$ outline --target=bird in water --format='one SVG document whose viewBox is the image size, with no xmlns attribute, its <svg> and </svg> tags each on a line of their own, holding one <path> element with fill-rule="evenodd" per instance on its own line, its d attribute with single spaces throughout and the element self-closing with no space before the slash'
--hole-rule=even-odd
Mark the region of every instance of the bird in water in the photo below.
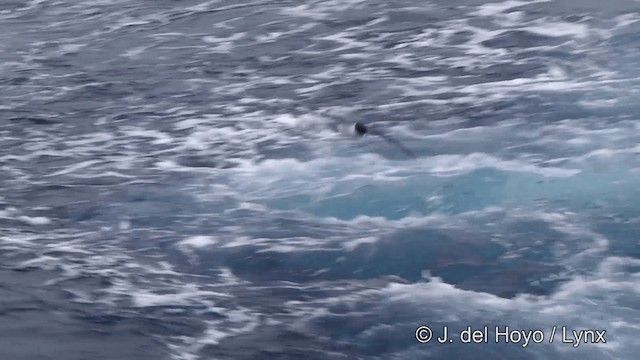
<svg viewBox="0 0 640 360">
<path fill-rule="evenodd" d="M 386 141 L 398 147 L 403 153 L 412 158 L 416 158 L 415 154 L 409 149 L 404 146 L 398 141 L 390 136 L 376 129 L 371 129 L 364 124 L 360 122 L 356 122 L 354 126 L 355 133 L 361 137 L 367 134 L 378 136 L 382 138 Z"/>
<path fill-rule="evenodd" d="M 356 122 L 354 126 L 355 130 L 358 135 L 362 136 L 368 132 L 368 128 L 363 124 L 359 122 Z"/>
</svg>

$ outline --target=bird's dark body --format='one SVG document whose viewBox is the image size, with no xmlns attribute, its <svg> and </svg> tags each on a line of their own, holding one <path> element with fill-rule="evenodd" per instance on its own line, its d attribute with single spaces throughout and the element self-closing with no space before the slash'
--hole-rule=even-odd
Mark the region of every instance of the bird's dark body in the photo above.
<svg viewBox="0 0 640 360">
<path fill-rule="evenodd" d="M 355 125 L 355 130 L 358 135 L 362 136 L 368 132 L 368 128 L 363 124 L 359 122 L 356 122 Z"/>
<path fill-rule="evenodd" d="M 415 159 L 415 155 L 412 151 L 405 147 L 399 142 L 388 135 L 384 134 L 384 133 L 375 129 L 370 130 L 367 126 L 360 122 L 356 122 L 354 126 L 355 133 L 360 136 L 364 136 L 366 134 L 376 135 L 381 137 L 388 142 L 395 145 L 403 152 L 408 156 Z"/>
</svg>

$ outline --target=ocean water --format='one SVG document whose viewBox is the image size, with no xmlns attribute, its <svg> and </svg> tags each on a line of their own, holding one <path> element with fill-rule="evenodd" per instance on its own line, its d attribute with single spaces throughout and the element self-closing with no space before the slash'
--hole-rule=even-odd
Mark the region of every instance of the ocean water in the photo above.
<svg viewBox="0 0 640 360">
<path fill-rule="evenodd" d="M 634 360 L 640 351 L 640 2 L 635 1 L 323 0 L 277 1 L 213 0 L 17 0 L 0 2 L 0 360 L 401 359 L 539 359 Z M 381 130 L 416 153 L 413 159 L 379 136 L 355 137 L 348 132 L 357 120 Z M 450 338 L 439 343 L 446 326 Z"/>
</svg>

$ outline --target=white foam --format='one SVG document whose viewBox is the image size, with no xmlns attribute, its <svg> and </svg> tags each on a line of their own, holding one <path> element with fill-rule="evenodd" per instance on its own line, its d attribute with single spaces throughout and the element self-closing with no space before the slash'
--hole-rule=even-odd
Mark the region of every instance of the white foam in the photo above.
<svg viewBox="0 0 640 360">
<path fill-rule="evenodd" d="M 40 267 L 48 269 L 52 269 L 55 268 L 54 264 L 57 264 L 57 258 L 50 256 L 44 255 L 40 255 L 32 259 L 20 262 L 19 265 L 22 267 Z"/>
<path fill-rule="evenodd" d="M 557 37 L 572 36 L 578 38 L 586 38 L 589 34 L 589 29 L 586 24 L 562 22 L 544 21 L 540 21 L 539 25 L 523 27 L 522 29 L 534 33 L 550 37 Z"/>
<path fill-rule="evenodd" d="M 126 51 L 122 54 L 122 56 L 135 59 L 140 57 L 143 54 L 149 49 L 153 46 L 150 45 L 144 45 L 146 46 L 142 46 L 130 49 Z"/>
<path fill-rule="evenodd" d="M 212 47 L 208 47 L 207 51 L 223 53 L 227 53 L 232 51 L 234 47 L 235 42 L 244 38 L 246 34 L 244 33 L 235 33 L 228 37 L 223 37 L 205 36 L 201 39 L 205 42 L 211 44 L 215 44 L 218 46 Z"/>
<path fill-rule="evenodd" d="M 120 221 L 118 225 L 118 228 L 121 230 L 129 230 L 131 227 L 131 222 L 126 220 L 124 221 Z"/>
<path fill-rule="evenodd" d="M 339 52 L 350 49 L 369 48 L 373 45 L 369 42 L 359 41 L 349 37 L 346 33 L 336 33 L 334 34 L 326 35 L 322 37 L 318 37 L 315 39 L 321 40 L 332 41 L 337 43 L 341 45 L 341 46 L 335 49 L 332 49 L 333 52 Z"/>
<path fill-rule="evenodd" d="M 162 306 L 179 306 L 192 303 L 190 302 L 203 303 L 212 306 L 213 303 L 210 299 L 217 297 L 228 297 L 229 295 L 221 293 L 200 290 L 196 288 L 192 288 L 191 290 L 187 289 L 180 293 L 160 294 L 154 293 L 141 290 L 131 293 L 134 306 L 139 307 Z"/>
<path fill-rule="evenodd" d="M 248 309 L 244 308 L 239 308 L 230 310 L 226 309 L 220 309 L 212 307 L 211 311 L 224 311 L 225 320 L 208 321 L 204 324 L 208 327 L 202 334 L 194 338 L 188 337 L 183 337 L 179 338 L 180 344 L 171 344 L 170 346 L 174 351 L 173 355 L 174 359 L 200 359 L 199 351 L 207 345 L 217 345 L 224 339 L 231 336 L 235 336 L 254 331 L 259 327 L 260 323 L 259 316 Z"/>
<path fill-rule="evenodd" d="M 20 216 L 18 219 L 31 225 L 36 225 L 34 226 L 43 225 L 47 225 L 51 223 L 51 220 L 45 217 L 39 217 Z"/>
<path fill-rule="evenodd" d="M 179 121 L 174 124 L 174 128 L 177 130 L 184 130 L 192 128 L 194 128 L 211 120 L 213 119 L 205 118 L 190 118 L 183 120 Z"/>
<path fill-rule="evenodd" d="M 201 39 L 204 41 L 208 43 L 217 43 L 233 41 L 238 40 L 244 37 L 246 35 L 243 33 L 235 33 L 228 37 L 223 37 L 205 36 Z"/>
<path fill-rule="evenodd" d="M 509 0 L 501 2 L 493 2 L 480 5 L 474 13 L 475 15 L 484 16 L 494 16 L 504 12 L 507 10 L 517 7 L 531 4 L 536 3 L 548 2 L 549 0 L 521 1 L 517 0 Z"/>
<path fill-rule="evenodd" d="M 79 51 L 88 44 L 65 44 L 60 46 L 60 50 L 64 53 L 75 53 Z"/>
<path fill-rule="evenodd" d="M 215 237 L 211 236 L 200 235 L 198 236 L 193 236 L 183 240 L 178 243 L 181 246 L 195 248 L 202 248 L 209 247 L 216 244 L 219 241 Z"/>
<path fill-rule="evenodd" d="M 359 238 L 348 241 L 344 243 L 343 242 L 343 247 L 348 251 L 352 251 L 356 249 L 359 246 L 363 244 L 369 244 L 377 242 L 379 239 L 376 237 L 362 237 L 364 238 Z"/>
<path fill-rule="evenodd" d="M 168 134 L 160 131 L 134 127 L 127 126 L 120 128 L 120 132 L 127 136 L 136 137 L 151 138 L 156 139 L 151 143 L 160 145 L 161 144 L 168 144 L 173 142 L 173 138 Z"/>
<path fill-rule="evenodd" d="M 501 160 L 491 155 L 482 153 L 473 153 L 466 155 L 445 155 L 435 156 L 433 159 L 434 166 L 430 169 L 431 173 L 445 175 L 458 175 L 462 173 L 467 173 L 474 170 L 484 168 L 494 168 L 505 171 L 524 172 L 541 175 L 547 177 L 571 177 L 581 172 L 581 169 L 573 169 L 546 167 L 539 167 L 535 165 L 524 163 L 520 161 L 505 160 Z"/>
<path fill-rule="evenodd" d="M 46 175 L 48 177 L 58 176 L 67 174 L 72 173 L 79 170 L 91 167 L 91 166 L 102 163 L 102 161 L 98 160 L 87 160 L 67 167 L 59 171 Z"/>
<path fill-rule="evenodd" d="M 614 20 L 616 24 L 615 28 L 622 28 L 634 24 L 639 21 L 640 21 L 640 14 L 636 13 L 630 13 L 626 14 L 623 14 L 615 17 Z"/>
<path fill-rule="evenodd" d="M 557 291 L 547 296 L 538 296 L 522 294 L 509 299 L 482 292 L 461 289 L 436 277 L 430 277 L 428 282 L 408 284 L 404 283 L 392 283 L 385 287 L 351 291 L 344 295 L 307 302 L 290 301 L 286 304 L 296 316 L 310 322 L 330 314 L 328 308 L 335 304 L 364 308 L 373 313 L 377 313 L 382 309 L 401 307 L 412 314 L 411 318 L 397 318 L 397 322 L 419 322 L 411 326 L 419 327 L 421 320 L 425 324 L 444 323 L 450 326 L 480 326 L 487 324 L 525 329 L 540 329 L 544 331 L 547 341 L 543 344 L 536 344 L 537 351 L 552 351 L 558 355 L 568 351 L 587 359 L 609 359 L 628 358 L 629 352 L 635 351 L 627 346 L 634 341 L 639 326 L 635 323 L 638 319 L 637 313 L 625 306 L 627 298 L 640 295 L 640 287 L 636 285 L 640 279 L 640 274 L 623 271 L 624 266 L 640 266 L 640 261 L 636 259 L 611 257 L 604 260 L 595 273 L 576 277 L 561 285 Z M 561 342 L 557 334 L 553 345 L 548 342 L 553 326 L 566 326 L 572 329 L 607 329 L 607 344 L 590 344 L 581 348 L 569 347 Z M 361 337 L 374 330 L 370 328 L 362 331 Z M 499 324 L 495 324 L 495 319 L 506 319 Z"/>
<path fill-rule="evenodd" d="M 203 345 L 208 344 L 217 345 L 223 339 L 233 334 L 222 331 L 215 327 L 215 324 L 210 324 L 206 330 L 202 337 L 201 344 Z"/>
<path fill-rule="evenodd" d="M 25 235 L 19 234 L 17 235 L 11 235 L 0 237 L 0 241 L 4 244 L 7 244 L 15 246 L 28 246 L 33 245 L 35 239 L 36 241 L 40 237 L 33 235 Z M 0 215 L 0 218 L 2 218 L 2 215 Z"/>
<path fill-rule="evenodd" d="M 636 145 L 631 147 L 615 148 L 600 148 L 592 150 L 588 152 L 583 155 L 576 157 L 573 160 L 577 163 L 583 162 L 593 158 L 612 158 L 619 155 L 632 154 L 632 155 L 640 153 L 640 145 Z"/>
<path fill-rule="evenodd" d="M 580 105 L 586 108 L 590 108 L 594 109 L 601 108 L 609 108 L 620 105 L 621 100 L 617 99 L 594 99 L 590 100 L 584 100 L 579 102 Z"/>
<path fill-rule="evenodd" d="M 64 143 L 71 147 L 76 147 L 96 144 L 97 143 L 102 143 L 110 141 L 114 139 L 113 135 L 109 133 L 96 132 L 89 134 L 85 134 L 81 136 L 74 140 L 65 140 Z"/>
<path fill-rule="evenodd" d="M 310 18 L 316 20 L 320 20 L 328 18 L 335 15 L 336 12 L 349 11 L 347 10 L 358 11 L 361 5 L 367 1 L 365 0 L 324 0 L 326 1 L 316 2 L 312 4 L 306 4 L 295 6 L 286 7 L 280 11 L 285 15 L 306 18 Z"/>
<path fill-rule="evenodd" d="M 17 214 L 18 212 L 17 208 L 13 207 L 8 207 L 0 211 L 0 218 L 11 218 Z"/>
<path fill-rule="evenodd" d="M 271 121 L 275 122 L 276 123 L 284 125 L 288 127 L 294 128 L 299 124 L 300 120 L 297 118 L 289 114 L 282 114 L 284 115 L 275 116 Z"/>
</svg>

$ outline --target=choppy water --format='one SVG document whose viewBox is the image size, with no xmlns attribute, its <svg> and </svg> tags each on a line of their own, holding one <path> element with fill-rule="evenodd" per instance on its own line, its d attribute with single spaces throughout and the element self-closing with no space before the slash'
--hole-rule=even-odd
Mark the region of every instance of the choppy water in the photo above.
<svg viewBox="0 0 640 360">
<path fill-rule="evenodd" d="M 2 359 L 173 359 L 636 359 L 640 348 L 640 121 L 640 3 L 626 0 L 603 1 L 345 0 L 322 1 L 19 0 L 0 3 L 0 354 Z M 606 344 L 528 344 L 454 344 L 419 343 L 413 334 L 421 324 L 458 333 L 468 326 L 550 331 L 553 326 L 606 330 Z M 413 160 L 375 135 L 356 140 L 342 130 L 357 121 L 376 125 L 417 153 Z"/>
</svg>

